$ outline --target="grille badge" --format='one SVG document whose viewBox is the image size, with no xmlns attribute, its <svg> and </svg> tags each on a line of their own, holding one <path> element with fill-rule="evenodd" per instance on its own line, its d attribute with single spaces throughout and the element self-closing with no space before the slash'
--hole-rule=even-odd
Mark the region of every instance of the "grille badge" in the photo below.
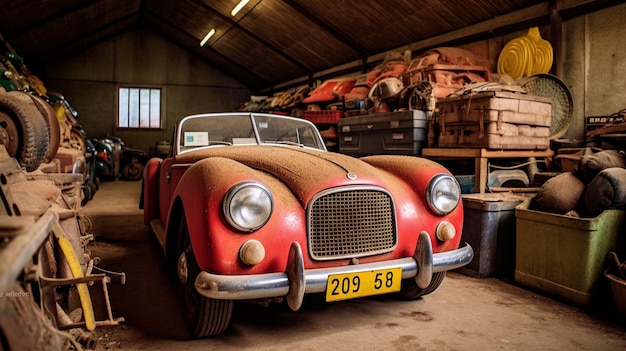
<svg viewBox="0 0 626 351">
<path fill-rule="evenodd" d="M 346 174 L 348 179 L 352 180 L 356 180 L 357 179 L 357 175 L 356 174 L 352 172 L 349 172 Z"/>
</svg>

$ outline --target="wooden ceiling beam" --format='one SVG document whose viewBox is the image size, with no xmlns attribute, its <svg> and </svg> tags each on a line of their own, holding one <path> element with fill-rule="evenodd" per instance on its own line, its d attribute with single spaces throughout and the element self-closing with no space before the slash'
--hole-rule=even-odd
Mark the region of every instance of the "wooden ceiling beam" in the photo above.
<svg viewBox="0 0 626 351">
<path fill-rule="evenodd" d="M 33 57 L 29 58 L 29 60 L 43 62 L 50 60 L 68 57 L 72 56 L 76 50 L 68 50 L 68 47 L 72 47 L 75 42 L 79 42 L 85 40 L 86 44 L 80 46 L 81 51 L 94 44 L 99 44 L 101 41 L 94 42 L 93 40 L 89 41 L 88 38 L 94 35 L 105 31 L 109 28 L 139 15 L 136 11 L 128 14 L 115 20 L 86 32 L 82 33 L 76 37 L 68 38 L 64 41 L 56 44 L 54 49 L 39 52 Z M 110 33 L 105 37 L 110 38 L 127 30 L 128 30 L 128 26 Z"/>
<path fill-rule="evenodd" d="M 285 3 L 308 19 L 316 25 L 344 44 L 349 47 L 356 52 L 360 53 L 361 57 L 366 57 L 371 53 L 368 53 L 366 49 L 357 44 L 351 39 L 342 34 L 339 29 L 330 26 L 312 14 L 307 10 L 297 3 L 292 0 L 283 0 L 284 4 Z"/>
<path fill-rule="evenodd" d="M 248 75 L 257 78 L 259 82 L 265 82 L 266 85 L 271 85 L 271 82 L 245 67 L 218 51 L 209 46 L 201 47 L 198 44 L 198 55 L 202 56 L 199 50 L 208 50 L 215 54 L 239 69 L 243 71 Z M 172 32 L 176 32 L 180 35 L 188 38 L 191 42 L 196 42 L 197 38 L 175 26 L 172 25 L 168 20 L 163 18 L 154 12 L 148 11 L 148 15 L 167 26 Z M 178 44 L 179 39 L 163 31 L 159 31 L 161 35 L 166 37 Z M 258 89 L 257 86 L 254 90 L 248 82 L 244 82 L 239 80 L 243 85 L 247 86 L 254 91 Z M 191 50 L 187 47 L 181 45 L 182 48 L 186 50 Z M 214 61 L 211 61 L 212 64 L 217 65 Z M 228 72 L 227 70 L 223 70 L 224 72 Z"/>
<path fill-rule="evenodd" d="M 551 73 L 552 73 L 558 77 L 562 75 L 563 47 L 562 40 L 563 36 L 562 23 L 562 17 L 558 10 L 558 6 L 555 1 L 551 6 L 550 19 L 550 41 L 553 48 L 553 57 L 554 61 L 552 67 Z"/>
<path fill-rule="evenodd" d="M 195 1 L 196 4 L 206 10 L 214 14 L 224 21 L 228 23 L 232 26 L 237 28 L 243 32 L 247 35 L 251 37 L 262 45 L 268 48 L 274 52 L 278 55 L 281 56 L 301 69 L 306 72 L 311 72 L 311 68 L 300 61 L 287 54 L 281 49 L 266 41 L 266 40 L 250 31 L 239 25 L 239 23 L 233 20 L 229 17 L 225 16 L 201 1 Z"/>
<path fill-rule="evenodd" d="M 5 34 L 6 39 L 9 40 L 13 37 L 36 28 L 45 25 L 49 22 L 54 21 L 67 16 L 71 16 L 75 13 L 89 7 L 93 5 L 97 2 L 102 0 L 96 0 L 92 1 L 86 1 L 82 3 L 68 8 L 64 8 L 60 7 L 56 12 L 49 16 L 39 21 L 30 24 L 23 27 L 16 28 L 9 32 Z"/>
</svg>

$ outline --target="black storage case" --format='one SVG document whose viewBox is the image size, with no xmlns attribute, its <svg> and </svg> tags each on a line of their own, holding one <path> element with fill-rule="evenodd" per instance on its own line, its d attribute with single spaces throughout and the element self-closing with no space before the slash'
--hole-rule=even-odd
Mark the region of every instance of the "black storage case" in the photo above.
<svg viewBox="0 0 626 351">
<path fill-rule="evenodd" d="M 428 142 L 428 122 L 425 111 L 420 110 L 405 111 L 373 114 L 341 118 L 338 122 L 339 152 L 357 157 L 382 154 L 397 155 L 410 155 L 417 156 L 421 155 L 421 150 Z"/>
</svg>

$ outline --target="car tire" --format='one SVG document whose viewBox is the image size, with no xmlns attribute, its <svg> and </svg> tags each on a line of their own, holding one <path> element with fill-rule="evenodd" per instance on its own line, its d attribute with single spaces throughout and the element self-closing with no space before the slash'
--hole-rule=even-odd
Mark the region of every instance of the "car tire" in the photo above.
<svg viewBox="0 0 626 351">
<path fill-rule="evenodd" d="M 91 192 L 90 200 L 94 198 L 95 194 L 97 191 L 98 190 L 95 183 L 90 181 L 89 180 L 86 184 L 86 186 L 88 186 L 90 188 Z"/>
<path fill-rule="evenodd" d="M 27 101 L 19 95 L 4 93 L 0 95 L 0 115 L 2 122 L 0 126 L 8 136 L 7 141 L 10 141 L 5 146 L 11 157 L 15 157 L 19 164 L 29 172 L 36 170 L 43 161 L 48 150 L 49 142 L 49 132 L 48 127 L 43 115 L 39 111 L 30 98 L 26 97 Z M 15 149 L 15 153 L 11 152 Z"/>
<path fill-rule="evenodd" d="M 56 114 L 54 110 L 50 104 L 43 99 L 35 95 L 29 94 L 30 97 L 33 101 L 42 115 L 44 116 L 48 127 L 49 133 L 49 146 L 45 157 L 43 162 L 46 163 L 51 162 L 55 157 L 57 153 L 60 143 L 61 135 L 60 130 L 60 126 Z"/>
<path fill-rule="evenodd" d="M 124 178 L 128 180 L 133 180 L 131 181 L 139 180 L 142 178 L 144 169 L 144 165 L 139 162 L 132 162 L 125 165 L 122 172 Z"/>
<path fill-rule="evenodd" d="M 84 184 L 82 186 L 81 202 L 81 206 L 85 206 L 92 198 L 92 192 L 90 187 Z"/>
<path fill-rule="evenodd" d="M 407 279 L 402 282 L 401 292 L 399 292 L 399 296 L 407 300 L 412 300 L 431 293 L 439 287 L 443 280 L 447 272 L 438 272 L 433 274 L 431 281 L 428 287 L 424 288 L 420 288 L 416 283 L 414 279 Z"/>
<path fill-rule="evenodd" d="M 178 257 L 184 254 L 186 258 L 187 270 L 187 277 L 186 282 L 182 284 L 183 304 L 183 319 L 189 332 L 196 338 L 203 338 L 210 337 L 222 334 L 229 326 L 233 311 L 234 301 L 230 300 L 220 300 L 207 298 L 199 294 L 195 287 L 195 279 L 200 272 L 200 269 L 195 258 L 192 247 L 189 243 L 189 237 L 185 218 L 183 216 L 181 227 L 180 225 L 182 238 L 187 238 L 180 241 L 187 244 L 185 249 Z"/>
</svg>

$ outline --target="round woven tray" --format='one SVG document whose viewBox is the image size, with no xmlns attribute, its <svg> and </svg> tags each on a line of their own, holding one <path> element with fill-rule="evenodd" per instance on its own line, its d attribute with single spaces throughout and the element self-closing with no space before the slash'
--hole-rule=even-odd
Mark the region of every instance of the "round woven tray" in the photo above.
<svg viewBox="0 0 626 351">
<path fill-rule="evenodd" d="M 552 118 L 550 130 L 550 139 L 557 139 L 563 136 L 568 129 L 572 121 L 573 115 L 573 101 L 569 89 L 561 79 L 553 75 L 547 74 L 537 74 L 523 79 L 519 84 L 529 94 L 552 98 Z"/>
</svg>

